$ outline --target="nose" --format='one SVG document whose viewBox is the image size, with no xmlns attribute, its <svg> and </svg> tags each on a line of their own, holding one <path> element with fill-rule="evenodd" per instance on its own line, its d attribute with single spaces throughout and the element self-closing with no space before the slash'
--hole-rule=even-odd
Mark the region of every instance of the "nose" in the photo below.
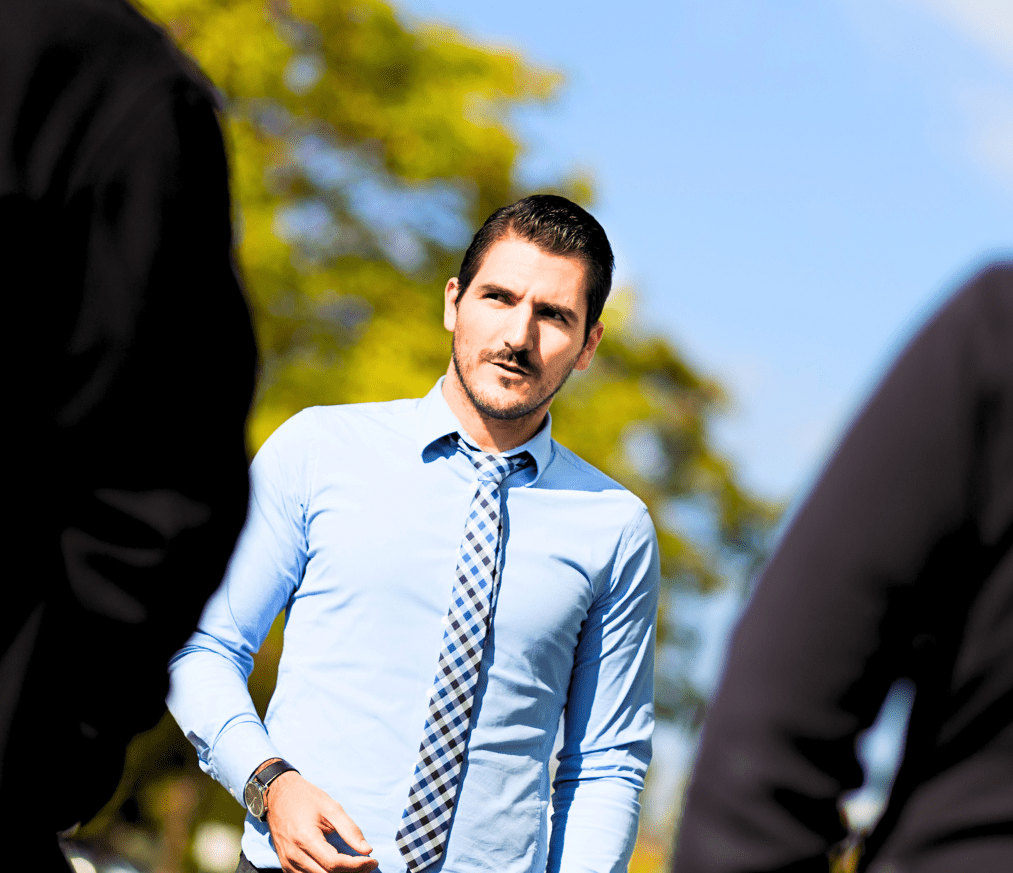
<svg viewBox="0 0 1013 873">
<path fill-rule="evenodd" d="M 513 352 L 527 351 L 534 347 L 535 342 L 536 319 L 530 307 L 521 305 L 513 307 L 509 312 L 503 335 L 503 341 Z"/>
</svg>

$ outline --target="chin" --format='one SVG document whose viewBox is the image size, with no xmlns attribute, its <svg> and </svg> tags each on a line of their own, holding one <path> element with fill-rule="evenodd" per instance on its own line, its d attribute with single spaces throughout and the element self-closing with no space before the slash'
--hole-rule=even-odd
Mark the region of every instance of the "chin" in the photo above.
<svg viewBox="0 0 1013 873">
<path fill-rule="evenodd" d="M 471 400 L 477 411 L 486 416 L 498 420 L 507 421 L 520 419 L 530 414 L 536 410 L 537 406 L 533 407 L 526 397 L 518 395 L 512 392 L 498 391 L 472 395 Z"/>
</svg>

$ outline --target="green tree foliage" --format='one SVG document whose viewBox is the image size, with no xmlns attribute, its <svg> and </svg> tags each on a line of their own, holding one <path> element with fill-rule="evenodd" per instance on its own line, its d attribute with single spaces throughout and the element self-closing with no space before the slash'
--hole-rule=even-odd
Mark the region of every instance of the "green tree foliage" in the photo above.
<svg viewBox="0 0 1013 873">
<path fill-rule="evenodd" d="M 446 368 L 451 344 L 442 326 L 442 290 L 475 229 L 492 210 L 524 195 L 514 177 L 521 148 L 509 117 L 519 105 L 549 101 L 561 83 L 558 75 L 535 69 L 514 54 L 475 47 L 450 30 L 405 24 L 393 8 L 376 0 L 146 0 L 144 11 L 163 23 L 222 93 L 236 205 L 240 261 L 253 311 L 263 362 L 261 387 L 249 431 L 253 450 L 282 422 L 304 406 L 423 395 Z M 744 492 L 708 437 L 709 423 L 725 403 L 720 387 L 696 372 L 666 340 L 637 329 L 632 292 L 619 292 L 605 312 L 606 333 L 590 372 L 573 377 L 553 405 L 554 436 L 644 498 L 657 524 L 668 591 L 712 591 L 735 569 L 755 562 L 771 519 L 770 509 Z M 136 744 L 118 804 L 133 790 L 134 813 L 150 823 L 159 809 L 187 807 L 174 798 L 173 765 L 193 754 L 169 723 Z M 691 717 L 699 698 L 676 673 L 660 683 L 658 709 L 663 718 Z M 275 632 L 264 647 L 251 687 L 259 706 L 267 702 L 280 643 Z M 219 791 L 187 815 L 241 819 L 240 807 Z M 669 596 L 663 601 L 662 646 L 676 646 L 680 641 Z M 591 197 L 586 183 L 559 179 L 554 190 L 586 204 Z M 113 828 L 108 815 L 98 830 Z"/>
</svg>

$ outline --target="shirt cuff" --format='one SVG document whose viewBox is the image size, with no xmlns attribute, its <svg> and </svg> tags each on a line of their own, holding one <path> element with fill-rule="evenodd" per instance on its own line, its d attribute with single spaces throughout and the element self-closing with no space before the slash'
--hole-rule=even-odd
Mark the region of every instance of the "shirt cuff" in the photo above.
<svg viewBox="0 0 1013 873">
<path fill-rule="evenodd" d="M 211 775 L 224 786 L 237 801 L 245 807 L 244 790 L 246 783 L 257 768 L 267 760 L 282 757 L 274 745 L 263 725 L 258 721 L 241 721 L 230 727 L 223 732 L 215 746 L 211 762 Z"/>
</svg>

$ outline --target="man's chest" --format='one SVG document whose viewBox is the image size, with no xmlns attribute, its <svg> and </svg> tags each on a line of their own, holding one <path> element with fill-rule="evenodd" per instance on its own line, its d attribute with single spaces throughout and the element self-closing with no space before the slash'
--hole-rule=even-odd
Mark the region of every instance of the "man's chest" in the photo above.
<svg viewBox="0 0 1013 873">
<path fill-rule="evenodd" d="M 380 645 L 416 653 L 429 664 L 434 661 L 449 603 L 461 541 L 475 488 L 473 479 L 445 469 L 410 472 L 399 478 L 397 488 L 375 488 L 353 476 L 325 484 L 313 494 L 306 511 L 307 565 L 293 600 L 291 621 L 325 622 L 341 639 L 360 638 L 365 627 Z M 514 660 L 537 672 L 538 664 L 549 658 L 570 662 L 579 633 L 594 600 L 608 584 L 617 545 L 615 527 L 588 510 L 588 495 L 577 492 L 540 491 L 534 488 L 508 487 L 500 498 L 503 523 L 499 545 L 499 572 L 494 615 L 494 644 L 497 658 Z"/>
</svg>

